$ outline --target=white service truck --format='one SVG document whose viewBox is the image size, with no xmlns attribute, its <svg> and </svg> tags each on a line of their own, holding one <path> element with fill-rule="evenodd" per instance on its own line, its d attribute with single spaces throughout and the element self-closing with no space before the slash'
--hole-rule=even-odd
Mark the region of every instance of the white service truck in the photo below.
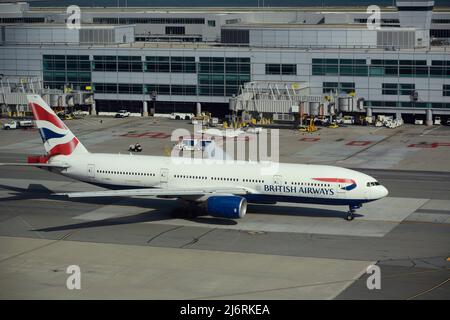
<svg viewBox="0 0 450 320">
<path fill-rule="evenodd" d="M 33 126 L 33 121 L 31 120 L 22 120 L 18 121 L 12 121 L 4 124 L 3 127 L 6 130 L 24 128 L 32 128 Z"/>
<path fill-rule="evenodd" d="M 175 113 L 171 113 L 169 118 L 175 120 L 190 120 L 196 116 L 192 113 L 183 113 L 173 112 Z"/>
</svg>

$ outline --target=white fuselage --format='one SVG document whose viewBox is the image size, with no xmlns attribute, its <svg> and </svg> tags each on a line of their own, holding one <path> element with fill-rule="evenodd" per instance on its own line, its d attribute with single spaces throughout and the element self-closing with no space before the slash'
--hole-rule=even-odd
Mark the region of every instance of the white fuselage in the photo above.
<svg viewBox="0 0 450 320">
<path fill-rule="evenodd" d="M 276 174 L 263 175 L 262 164 L 254 162 L 236 162 L 232 165 L 214 163 L 210 164 L 200 163 L 180 164 L 169 157 L 147 156 L 112 154 L 98 154 L 86 153 L 52 157 L 48 163 L 67 164 L 69 168 L 62 170 L 60 174 L 82 181 L 113 189 L 118 188 L 190 188 L 210 186 L 211 187 L 243 187 L 253 191 L 246 197 L 249 202 L 273 203 L 278 202 L 297 202 L 342 205 L 358 205 L 385 197 L 388 193 L 386 188 L 378 184 L 375 179 L 365 174 L 352 170 L 338 167 L 317 165 L 287 164 L 280 163 Z"/>
</svg>

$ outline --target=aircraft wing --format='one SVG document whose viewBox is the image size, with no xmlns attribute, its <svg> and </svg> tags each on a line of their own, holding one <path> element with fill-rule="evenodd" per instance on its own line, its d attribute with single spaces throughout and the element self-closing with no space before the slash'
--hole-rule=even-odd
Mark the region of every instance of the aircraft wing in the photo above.
<svg viewBox="0 0 450 320">
<path fill-rule="evenodd" d="M 224 188 L 202 187 L 196 188 L 174 188 L 170 189 L 164 188 L 151 188 L 133 189 L 115 190 L 101 191 L 83 192 L 61 193 L 57 193 L 53 195 L 66 196 L 70 198 L 102 197 L 122 197 L 145 196 L 167 196 L 172 197 L 195 196 L 201 196 L 209 194 L 229 194 L 242 195 L 252 193 L 252 190 L 242 187 Z"/>
<path fill-rule="evenodd" d="M 18 166 L 31 167 L 46 168 L 44 167 L 53 168 L 57 168 L 64 169 L 69 167 L 69 165 L 58 164 L 40 163 L 0 163 L 0 166 Z"/>
</svg>

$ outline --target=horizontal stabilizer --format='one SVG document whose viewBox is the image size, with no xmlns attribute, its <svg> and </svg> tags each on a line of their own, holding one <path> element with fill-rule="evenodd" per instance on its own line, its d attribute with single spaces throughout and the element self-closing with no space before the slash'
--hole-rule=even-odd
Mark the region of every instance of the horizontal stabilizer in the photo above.
<svg viewBox="0 0 450 320">
<path fill-rule="evenodd" d="M 42 163 L 0 163 L 0 166 L 15 166 L 32 167 L 36 167 L 41 168 L 39 167 L 45 168 L 43 167 L 55 168 L 59 168 L 64 169 L 69 167 L 69 165 L 56 164 Z"/>
</svg>

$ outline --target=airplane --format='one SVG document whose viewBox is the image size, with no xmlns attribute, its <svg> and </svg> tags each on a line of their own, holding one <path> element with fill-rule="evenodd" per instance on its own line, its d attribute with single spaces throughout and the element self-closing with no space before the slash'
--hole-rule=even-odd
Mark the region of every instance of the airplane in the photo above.
<svg viewBox="0 0 450 320">
<path fill-rule="evenodd" d="M 106 197 L 155 197 L 181 199 L 191 209 L 185 211 L 189 217 L 195 217 L 201 213 L 216 217 L 231 219 L 243 218 L 246 214 L 248 203 L 273 204 L 284 202 L 348 206 L 346 219 L 350 221 L 354 219 L 355 210 L 361 208 L 363 204 L 388 196 L 388 190 L 371 176 L 352 170 L 335 166 L 280 163 L 276 175 L 261 175 L 261 164 L 257 162 L 239 161 L 232 165 L 193 163 L 186 165 L 177 164 L 169 157 L 122 154 L 90 153 L 72 132 L 39 95 L 29 94 L 27 98 L 46 151 L 45 156 L 30 156 L 27 163 L 4 163 L 0 165 L 16 165 L 38 167 L 80 181 L 103 187 L 109 190 L 62 193 L 54 194 L 71 198 Z"/>
</svg>

